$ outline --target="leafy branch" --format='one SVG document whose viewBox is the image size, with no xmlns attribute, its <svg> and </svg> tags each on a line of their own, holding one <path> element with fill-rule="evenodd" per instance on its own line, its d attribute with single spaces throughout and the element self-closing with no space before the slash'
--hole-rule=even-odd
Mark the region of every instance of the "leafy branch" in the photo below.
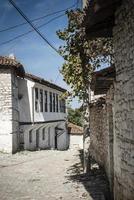
<svg viewBox="0 0 134 200">
<path fill-rule="evenodd" d="M 60 46 L 59 51 L 61 53 L 65 60 L 64 64 L 63 64 L 61 72 L 67 84 L 71 86 L 73 93 L 72 91 L 73 97 L 78 96 L 80 100 L 82 100 L 87 103 L 89 102 L 89 89 L 91 81 L 92 74 L 94 70 L 101 66 L 103 62 L 104 63 L 113 62 L 113 52 L 112 39 L 110 38 L 99 38 L 91 40 L 87 38 L 83 21 L 84 16 L 84 12 L 80 10 L 74 10 L 76 11 L 71 10 L 66 12 L 68 19 L 68 23 L 67 27 L 62 30 L 57 31 L 57 34 L 60 39 L 64 41 L 65 45 Z"/>
</svg>

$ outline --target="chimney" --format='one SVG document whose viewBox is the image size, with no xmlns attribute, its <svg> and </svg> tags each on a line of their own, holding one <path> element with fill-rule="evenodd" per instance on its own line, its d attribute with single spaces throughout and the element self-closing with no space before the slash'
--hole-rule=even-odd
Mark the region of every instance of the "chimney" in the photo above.
<svg viewBox="0 0 134 200">
<path fill-rule="evenodd" d="M 10 59 L 16 60 L 16 58 L 12 52 L 10 55 L 9 53 L 9 58 L 12 58 Z"/>
</svg>

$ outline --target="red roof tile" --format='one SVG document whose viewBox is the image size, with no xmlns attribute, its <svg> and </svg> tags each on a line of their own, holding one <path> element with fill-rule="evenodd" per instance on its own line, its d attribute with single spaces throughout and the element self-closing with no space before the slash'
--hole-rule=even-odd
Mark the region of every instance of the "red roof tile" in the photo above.
<svg viewBox="0 0 134 200">
<path fill-rule="evenodd" d="M 24 76 L 25 72 L 23 65 L 15 59 L 8 57 L 6 57 L 0 56 L 0 68 L 7 67 L 7 68 L 11 68 L 15 69 L 18 75 L 20 76 Z"/>
</svg>

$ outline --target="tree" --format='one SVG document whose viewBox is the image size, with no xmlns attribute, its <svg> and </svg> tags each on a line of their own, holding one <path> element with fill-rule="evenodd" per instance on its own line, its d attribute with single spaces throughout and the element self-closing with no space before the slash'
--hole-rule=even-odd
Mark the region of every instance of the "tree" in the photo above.
<svg viewBox="0 0 134 200">
<path fill-rule="evenodd" d="M 67 27 L 62 30 L 57 31 L 57 34 L 59 38 L 65 42 L 65 45 L 61 46 L 60 46 L 59 50 L 62 56 L 64 57 L 65 61 L 62 67 L 61 73 L 63 74 L 64 79 L 66 83 L 70 85 L 72 89 L 72 96 L 78 96 L 81 101 L 82 99 L 84 103 L 89 103 L 89 87 L 91 80 L 92 72 L 97 68 L 101 66 L 102 62 L 107 62 L 110 60 L 112 61 L 113 48 L 112 47 L 112 41 L 110 37 L 109 39 L 103 38 L 98 38 L 94 40 L 88 40 L 86 36 L 84 24 L 83 25 L 84 12 L 80 10 L 74 10 L 76 11 L 70 10 L 72 11 L 66 12 L 68 19 L 68 23 Z"/>
<path fill-rule="evenodd" d="M 68 121 L 79 126 L 82 126 L 83 122 L 82 124 L 83 121 L 81 112 L 79 108 L 75 109 L 72 109 L 70 106 L 68 109 Z"/>
<path fill-rule="evenodd" d="M 102 62 L 109 62 L 109 61 L 113 62 L 113 57 L 112 38 L 99 38 L 92 40 L 87 39 L 84 25 L 83 21 L 84 17 L 84 12 L 79 10 L 74 11 L 70 11 L 66 13 L 68 17 L 68 23 L 67 27 L 63 30 L 56 31 L 59 38 L 65 42 L 65 44 L 59 48 L 60 54 L 64 57 L 65 61 L 62 67 L 61 73 L 63 74 L 64 79 L 66 83 L 70 85 L 72 89 L 72 96 L 78 96 L 81 101 L 82 99 L 85 109 L 85 113 L 87 109 L 89 114 L 89 106 L 90 95 L 89 97 L 90 91 L 89 91 L 91 80 L 92 74 L 95 69 L 101 66 Z M 87 130 L 89 130 L 89 117 L 86 118 L 86 126 L 84 126 L 84 171 L 88 170 L 86 168 L 89 164 L 89 153 L 88 148 L 85 147 L 89 138 L 89 131 L 87 134 Z"/>
</svg>

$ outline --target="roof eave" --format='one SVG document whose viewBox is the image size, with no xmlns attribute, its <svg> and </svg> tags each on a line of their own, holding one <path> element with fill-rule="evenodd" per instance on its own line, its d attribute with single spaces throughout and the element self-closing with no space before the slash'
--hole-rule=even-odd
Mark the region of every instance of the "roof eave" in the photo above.
<svg viewBox="0 0 134 200">
<path fill-rule="evenodd" d="M 25 74 L 25 78 L 29 79 L 41 84 L 46 86 L 57 90 L 61 92 L 66 92 L 67 90 L 55 84 L 45 80 L 41 78 L 31 74 L 27 73 Z"/>
<path fill-rule="evenodd" d="M 85 10 L 86 15 L 85 16 L 85 24 L 87 36 L 90 40 L 90 38 L 103 37 L 112 37 L 112 30 L 114 25 L 115 17 L 115 12 L 117 8 L 121 5 L 122 0 L 93 0 L 91 1 L 90 1 L 86 9 Z"/>
<path fill-rule="evenodd" d="M 93 93 L 96 95 L 106 94 L 110 87 L 113 83 L 115 79 L 116 75 L 115 68 L 114 66 L 110 67 L 109 67 L 99 71 L 93 73 L 92 77 L 91 86 L 91 90 L 95 92 Z"/>
</svg>

